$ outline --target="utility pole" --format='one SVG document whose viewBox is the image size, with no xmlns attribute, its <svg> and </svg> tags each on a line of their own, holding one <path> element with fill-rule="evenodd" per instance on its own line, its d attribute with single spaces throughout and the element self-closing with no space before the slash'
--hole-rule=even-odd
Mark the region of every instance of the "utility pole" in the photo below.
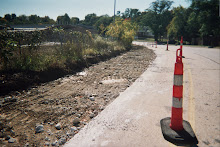
<svg viewBox="0 0 220 147">
<path fill-rule="evenodd" d="M 114 23 L 115 21 L 115 16 L 116 4 L 116 0 L 114 0 Z"/>
</svg>

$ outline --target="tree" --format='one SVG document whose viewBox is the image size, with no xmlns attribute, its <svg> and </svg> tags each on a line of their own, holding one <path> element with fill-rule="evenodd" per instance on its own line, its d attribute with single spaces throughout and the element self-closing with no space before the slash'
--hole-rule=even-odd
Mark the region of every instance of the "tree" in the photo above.
<svg viewBox="0 0 220 147">
<path fill-rule="evenodd" d="M 12 20 L 14 21 L 16 18 L 16 14 L 13 13 L 11 16 Z"/>
<path fill-rule="evenodd" d="M 198 21 L 200 25 L 200 29 L 199 30 L 200 34 L 202 37 L 207 36 L 211 36 L 209 35 L 215 36 L 219 36 L 220 32 L 220 17 L 218 16 L 219 12 L 219 1 L 217 0 L 199 0 L 201 1 L 192 0 L 192 3 L 190 7 L 193 9 L 193 13 L 195 13 L 194 19 Z M 193 19 L 192 16 L 191 19 Z"/>
<path fill-rule="evenodd" d="M 96 23 L 97 17 L 98 16 L 94 13 L 90 14 L 89 14 L 85 16 L 85 20 L 83 22 L 84 25 L 92 26 Z"/>
<path fill-rule="evenodd" d="M 63 16 L 58 16 L 57 19 L 57 24 L 62 24 L 63 22 Z"/>
<path fill-rule="evenodd" d="M 0 18 L 0 24 L 4 24 L 3 25 L 7 24 L 7 20 L 4 18 Z"/>
<path fill-rule="evenodd" d="M 190 11 L 188 16 L 186 29 L 188 38 L 189 38 L 188 40 L 191 44 L 192 38 L 196 38 L 200 36 L 199 32 L 200 26 L 197 15 L 191 8 L 188 8 L 188 11 Z"/>
<path fill-rule="evenodd" d="M 164 35 L 166 32 L 166 28 L 172 19 L 172 14 L 170 10 L 171 6 L 173 2 L 174 1 L 164 0 L 158 0 L 156 1 L 151 3 L 151 4 L 150 8 L 146 10 L 146 14 L 143 16 L 142 20 L 142 24 L 143 24 L 150 27 L 153 32 L 155 40 L 158 40 L 159 37 L 164 36 Z"/>
<path fill-rule="evenodd" d="M 217 45 L 220 37 L 220 28 L 216 26 L 220 26 L 220 19 L 218 15 L 218 0 L 202 0 L 198 1 L 196 0 L 192 0 L 192 3 L 190 7 L 186 9 L 182 7 L 181 6 L 173 9 L 173 14 L 174 16 L 168 27 L 168 33 L 169 37 L 176 39 L 180 39 L 180 36 L 184 36 L 184 40 L 191 42 L 193 38 L 203 37 L 203 44 L 208 45 L 213 45 L 213 43 Z M 214 40 L 215 42 L 212 41 Z"/>
<path fill-rule="evenodd" d="M 24 15 L 20 15 L 22 16 L 17 17 L 17 24 L 24 24 L 28 23 L 28 16 Z"/>
<path fill-rule="evenodd" d="M 125 12 L 123 14 L 122 12 L 122 17 L 123 19 L 128 18 L 132 17 L 131 16 L 131 8 L 126 8 Z"/>
<path fill-rule="evenodd" d="M 188 35 L 187 32 L 187 27 L 186 29 L 188 16 L 186 15 L 187 13 L 187 9 L 186 9 L 181 6 L 174 8 L 173 11 L 173 16 L 174 16 L 172 20 L 168 26 L 167 28 L 168 32 L 169 39 L 170 38 L 180 39 L 181 36 L 184 36 L 185 39 L 185 41 Z"/>
<path fill-rule="evenodd" d="M 99 33 L 102 33 L 100 34 L 104 35 L 106 31 L 105 28 L 109 25 L 110 25 L 111 22 L 112 24 L 113 18 L 108 16 L 109 15 L 102 15 L 104 16 L 100 16 L 94 25 L 95 25 L 95 26 Z"/>
<path fill-rule="evenodd" d="M 57 23 L 59 24 L 66 25 L 70 24 L 70 18 L 66 12 L 64 16 L 58 16 L 57 19 Z"/>
<path fill-rule="evenodd" d="M 46 17 L 42 17 L 40 18 L 42 23 L 45 24 L 54 24 L 55 22 L 52 18 L 51 20 L 49 16 L 44 16 Z"/>
<path fill-rule="evenodd" d="M 7 24 L 13 24 L 16 19 L 16 15 L 13 13 L 13 14 L 5 14 L 4 19 L 2 20 L 2 22 L 8 23 Z M 5 22 L 5 20 L 7 21 Z M 4 19 L 6 19 L 4 20 Z"/>
<path fill-rule="evenodd" d="M 29 18 L 29 23 L 32 24 L 36 24 L 40 23 L 40 17 L 36 15 L 30 15 Z"/>
<path fill-rule="evenodd" d="M 12 20 L 12 16 L 9 14 L 5 14 L 4 18 L 9 22 L 13 21 Z"/>
<path fill-rule="evenodd" d="M 127 19 L 125 18 L 129 18 L 133 21 L 137 21 L 138 17 L 141 16 L 141 11 L 140 13 L 139 9 L 126 8 L 125 12 L 123 13 L 122 14 L 122 18 Z"/>
<path fill-rule="evenodd" d="M 115 22 L 110 24 L 107 28 L 107 30 L 106 35 L 110 36 L 116 39 L 124 45 L 126 49 L 130 49 L 131 47 L 132 42 L 134 39 L 134 35 L 135 35 L 138 28 L 136 24 L 137 23 L 133 23 L 130 21 L 125 20 L 121 19 L 116 19 L 116 21 Z"/>
<path fill-rule="evenodd" d="M 63 18 L 64 19 L 64 23 L 68 25 L 69 23 L 70 25 L 70 18 L 66 12 Z"/>
<path fill-rule="evenodd" d="M 75 25 L 78 24 L 79 24 L 80 21 L 78 17 L 72 17 L 71 19 L 71 23 Z"/>
</svg>

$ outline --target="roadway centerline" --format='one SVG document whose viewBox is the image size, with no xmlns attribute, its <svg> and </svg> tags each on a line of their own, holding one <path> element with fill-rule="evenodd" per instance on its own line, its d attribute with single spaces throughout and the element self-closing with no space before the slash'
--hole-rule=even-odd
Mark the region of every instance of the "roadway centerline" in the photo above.
<svg viewBox="0 0 220 147">
<path fill-rule="evenodd" d="M 189 83 L 189 93 L 188 108 L 188 119 L 194 131 L 195 132 L 196 132 L 195 129 L 195 107 L 194 92 L 193 83 L 191 71 L 190 66 L 189 68 L 186 64 L 185 68 L 186 67 L 188 73 Z"/>
</svg>

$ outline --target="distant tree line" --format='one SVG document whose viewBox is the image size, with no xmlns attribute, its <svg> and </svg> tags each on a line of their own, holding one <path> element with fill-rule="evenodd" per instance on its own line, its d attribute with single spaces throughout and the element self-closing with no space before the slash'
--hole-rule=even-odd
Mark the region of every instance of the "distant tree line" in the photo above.
<svg viewBox="0 0 220 147">
<path fill-rule="evenodd" d="M 13 13 L 14 14 L 5 14 L 4 18 L 0 17 L 0 24 L 4 25 L 5 24 L 11 25 L 24 24 L 55 24 L 55 21 L 48 16 L 42 17 L 36 15 L 32 15 L 28 16 L 24 15 L 17 16 L 17 15 Z"/>
<path fill-rule="evenodd" d="M 150 29 L 153 34 L 156 41 L 162 41 L 162 39 L 167 37 L 171 40 L 179 40 L 181 35 L 190 43 L 197 38 L 201 38 L 205 39 L 205 44 L 216 44 L 216 43 L 220 37 L 220 29 L 219 4 L 219 0 L 187 0 L 191 3 L 190 7 L 186 8 L 180 6 L 176 7 L 172 7 L 173 1 L 169 0 L 157 0 L 152 2 L 149 8 L 142 12 L 138 9 L 127 8 L 122 14 L 119 10 L 117 13 L 116 18 L 119 19 L 129 20 L 136 23 L 141 27 L 146 26 Z M 22 15 L 18 17 L 14 14 L 6 14 L 2 19 L 0 16 L 0 24 L 36 24 L 43 23 L 67 25 L 71 24 L 75 25 L 79 24 L 88 26 L 92 26 L 98 30 L 100 34 L 104 35 L 105 33 L 104 29 L 112 23 L 115 17 L 106 15 L 98 16 L 94 13 L 86 15 L 84 20 L 80 20 L 79 18 L 75 17 L 70 17 L 67 13 L 57 17 L 57 20 L 50 19 L 48 16 L 42 17 L 35 15 L 28 16 Z"/>
<path fill-rule="evenodd" d="M 66 14 L 62 16 L 58 16 L 57 19 L 57 24 L 63 25 L 67 25 L 70 24 L 75 25 L 79 24 L 87 26 L 92 26 L 96 28 L 100 33 L 101 31 L 100 26 L 106 27 L 112 23 L 113 19 L 114 18 L 107 15 L 98 16 L 94 13 L 86 15 L 84 20 L 80 20 L 79 18 L 75 17 L 70 18 L 68 14 L 66 12 Z"/>
<path fill-rule="evenodd" d="M 172 7 L 173 1 L 169 0 L 157 0 L 152 2 L 149 8 L 142 12 L 138 9 L 127 8 L 122 14 L 119 10 L 117 13 L 116 18 L 127 20 L 134 22 L 140 27 L 147 26 L 152 32 L 156 41 L 162 41 L 164 37 L 172 41 L 173 40 L 180 40 L 180 37 L 183 36 L 185 41 L 189 42 L 191 44 L 198 44 L 198 39 L 203 42 L 199 43 L 205 45 L 210 45 L 214 46 L 220 44 L 219 39 L 220 41 L 220 28 L 219 5 L 219 0 L 187 0 L 192 4 L 187 8 L 180 6 L 176 7 Z M 78 22 L 85 25 L 94 26 L 101 34 L 103 29 L 111 23 L 114 19 L 108 15 L 98 16 L 95 13 L 86 15 L 85 20 Z"/>
<path fill-rule="evenodd" d="M 199 38 L 203 38 L 203 45 L 212 45 L 210 46 L 220 45 L 219 43 L 220 37 L 220 27 L 219 6 L 219 0 L 191 0 L 191 4 L 189 8 L 184 8 L 181 6 L 175 8 L 171 11 L 172 13 L 172 19 L 168 26 L 167 27 L 167 33 L 170 38 L 180 38 L 180 36 L 184 36 L 185 40 L 186 40 L 191 43 L 194 39 L 201 37 Z"/>
<path fill-rule="evenodd" d="M 135 22 L 140 26 L 148 26 L 151 30 L 153 34 L 156 41 L 158 40 L 161 41 L 163 37 L 167 37 L 171 40 L 180 40 L 180 37 L 183 36 L 185 41 L 188 41 L 189 43 L 198 44 L 198 38 L 200 38 L 201 44 L 206 45 L 210 45 L 214 46 L 216 45 L 220 45 L 220 28 L 219 5 L 219 0 L 187 0 L 192 4 L 187 8 L 180 6 L 176 7 L 172 7 L 173 1 L 167 0 L 157 0 L 152 2 L 150 7 L 143 12 L 141 12 L 137 9 L 127 8 L 124 13 L 118 13 L 121 18 L 128 19 Z"/>
</svg>

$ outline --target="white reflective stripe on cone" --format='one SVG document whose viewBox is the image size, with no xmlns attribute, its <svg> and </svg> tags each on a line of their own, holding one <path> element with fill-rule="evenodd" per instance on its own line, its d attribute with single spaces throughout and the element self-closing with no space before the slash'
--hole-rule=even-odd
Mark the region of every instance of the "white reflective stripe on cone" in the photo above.
<svg viewBox="0 0 220 147">
<path fill-rule="evenodd" d="M 172 81 L 174 81 L 173 85 L 179 86 L 183 85 L 183 75 L 174 75 L 174 80 Z"/>
<path fill-rule="evenodd" d="M 182 108 L 182 98 L 177 98 L 173 97 L 172 103 L 172 107 L 178 108 Z"/>
</svg>

